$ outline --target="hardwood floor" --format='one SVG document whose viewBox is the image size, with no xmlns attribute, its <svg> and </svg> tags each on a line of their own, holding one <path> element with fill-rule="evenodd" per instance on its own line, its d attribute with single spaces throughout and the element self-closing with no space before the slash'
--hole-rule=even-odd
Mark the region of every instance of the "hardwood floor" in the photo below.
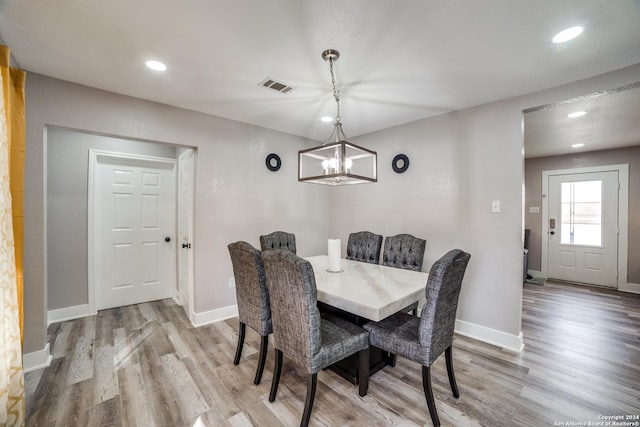
<svg viewBox="0 0 640 427">
<path fill-rule="evenodd" d="M 248 328 L 241 364 L 233 365 L 238 326 L 236 318 L 194 329 L 174 301 L 166 300 L 102 311 L 98 315 L 51 325 L 48 331 L 53 359 L 51 366 L 25 375 L 28 426 L 298 426 L 306 393 L 306 374 L 285 359 L 277 400 L 268 402 L 274 355 L 271 347 L 261 385 L 253 385 L 260 337 Z M 438 358 L 431 371 L 437 408 L 443 426 L 553 426 L 568 421 L 583 423 L 603 421 L 599 416 L 640 416 L 640 296 L 574 285 L 547 283 L 543 285 L 525 284 L 523 294 L 523 329 L 526 348 L 520 355 L 456 334 L 453 353 L 460 398 L 454 400 L 449 387 L 444 357 Z M 413 426 L 432 425 L 422 390 L 420 366 L 399 357 L 395 368 L 388 367 L 371 377 L 368 396 L 358 397 L 358 389 L 328 370 L 320 371 L 311 425 L 319 426 Z"/>
</svg>

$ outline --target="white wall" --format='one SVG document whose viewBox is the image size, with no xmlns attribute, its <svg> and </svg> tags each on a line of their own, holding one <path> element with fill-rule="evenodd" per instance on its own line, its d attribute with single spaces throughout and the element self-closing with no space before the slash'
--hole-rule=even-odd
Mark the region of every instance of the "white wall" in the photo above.
<svg viewBox="0 0 640 427">
<path fill-rule="evenodd" d="M 329 222 L 327 212 L 328 188 L 297 183 L 297 151 L 310 145 L 309 140 L 233 121 L 124 96 L 29 73 L 26 82 L 27 144 L 25 187 L 25 353 L 40 351 L 45 348 L 47 299 L 45 220 L 47 126 L 58 126 L 111 136 L 195 147 L 197 151 L 194 237 L 195 313 L 203 313 L 235 305 L 235 290 L 228 287 L 228 278 L 233 275 L 227 248 L 228 243 L 238 240 L 245 240 L 259 247 L 258 236 L 279 229 L 294 232 L 297 237 L 299 254 L 308 256 L 325 250 Z M 271 152 L 278 153 L 282 159 L 282 168 L 276 174 L 265 169 L 265 156 Z"/>
</svg>

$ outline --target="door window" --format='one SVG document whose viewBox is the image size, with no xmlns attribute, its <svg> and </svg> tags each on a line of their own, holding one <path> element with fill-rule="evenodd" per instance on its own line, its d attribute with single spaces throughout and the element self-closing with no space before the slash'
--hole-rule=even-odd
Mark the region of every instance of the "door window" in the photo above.
<svg viewBox="0 0 640 427">
<path fill-rule="evenodd" d="M 568 245 L 602 246 L 602 181 L 597 179 L 592 181 L 584 181 L 562 182 L 561 187 L 561 244 Z"/>
</svg>

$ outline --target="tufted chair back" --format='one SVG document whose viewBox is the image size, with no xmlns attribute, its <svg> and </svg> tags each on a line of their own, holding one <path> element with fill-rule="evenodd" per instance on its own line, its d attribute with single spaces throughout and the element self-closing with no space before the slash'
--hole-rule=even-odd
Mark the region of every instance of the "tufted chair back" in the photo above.
<svg viewBox="0 0 640 427">
<path fill-rule="evenodd" d="M 355 233 L 351 233 L 348 238 L 346 259 L 375 264 L 379 263 L 381 248 L 383 239 L 383 235 L 379 235 L 366 231 L 362 231 Z"/>
<path fill-rule="evenodd" d="M 434 263 L 430 270 L 425 292 L 426 302 L 422 309 L 418 337 L 420 345 L 428 349 L 427 361 L 422 362 L 431 365 L 436 358 L 452 345 L 458 300 L 465 271 L 471 255 L 459 249 L 450 251 Z"/>
<path fill-rule="evenodd" d="M 321 322 L 320 312 L 317 307 L 317 295 L 314 272 L 310 262 L 287 251 L 281 250 L 265 251 L 262 256 L 265 264 L 268 286 L 271 298 L 273 316 L 274 334 L 279 349 L 283 352 L 285 356 L 303 365 L 308 371 L 312 373 L 312 360 L 314 355 L 318 353 L 321 340 L 319 326 Z"/>
<path fill-rule="evenodd" d="M 296 247 L 295 234 L 281 231 L 276 231 L 266 235 L 261 235 L 259 238 L 262 251 L 269 250 L 287 250 L 295 254 L 296 254 Z"/>
<path fill-rule="evenodd" d="M 422 267 L 426 244 L 426 240 L 418 238 L 408 234 L 398 234 L 400 235 L 386 237 L 383 255 L 383 265 L 398 268 L 416 271 L 421 271 Z"/>
<path fill-rule="evenodd" d="M 270 334 L 272 330 L 271 313 L 269 297 L 266 285 L 266 280 L 264 268 L 260 252 L 247 242 L 239 241 L 228 245 L 234 272 L 239 317 L 239 321 L 249 326 L 262 336 Z"/>
</svg>

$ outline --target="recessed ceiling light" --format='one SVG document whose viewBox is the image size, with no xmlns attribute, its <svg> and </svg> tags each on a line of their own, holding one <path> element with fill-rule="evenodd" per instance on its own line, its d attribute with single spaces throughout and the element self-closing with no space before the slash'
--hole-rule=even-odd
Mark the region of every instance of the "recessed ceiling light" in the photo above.
<svg viewBox="0 0 640 427">
<path fill-rule="evenodd" d="M 156 71 L 166 71 L 167 67 L 165 64 L 159 61 L 155 60 L 147 60 L 145 64 L 149 68 Z"/>
<path fill-rule="evenodd" d="M 333 121 L 333 117 L 329 116 L 325 116 L 321 118 L 321 121 L 326 123 L 331 122 Z"/>
<path fill-rule="evenodd" d="M 579 36 L 583 31 L 583 27 L 576 26 L 564 30 L 555 35 L 552 40 L 553 43 L 563 43 L 571 40 Z"/>
<path fill-rule="evenodd" d="M 568 114 L 569 119 L 570 118 L 576 118 L 581 117 L 587 114 L 587 112 L 585 111 L 578 111 Z"/>
<path fill-rule="evenodd" d="M 571 147 L 574 148 L 579 148 L 584 146 L 584 144 L 582 143 L 575 143 L 577 144 L 572 144 Z"/>
</svg>

